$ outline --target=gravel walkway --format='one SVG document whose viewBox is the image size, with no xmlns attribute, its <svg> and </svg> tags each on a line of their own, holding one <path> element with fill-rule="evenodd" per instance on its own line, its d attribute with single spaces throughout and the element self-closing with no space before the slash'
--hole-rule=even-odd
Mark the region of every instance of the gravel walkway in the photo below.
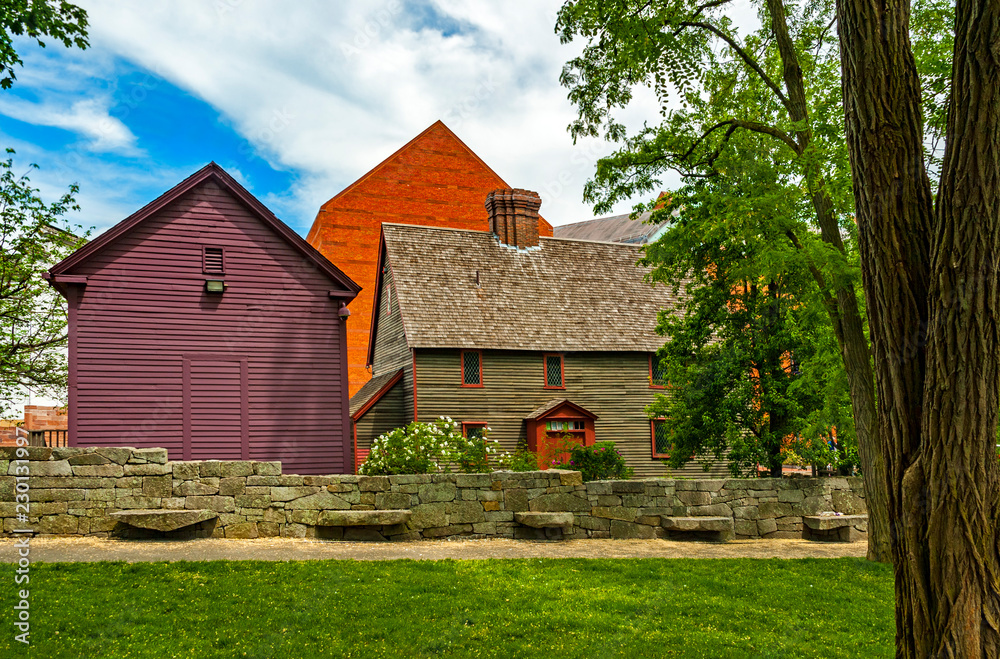
<svg viewBox="0 0 1000 659">
<path fill-rule="evenodd" d="M 718 544 L 688 541 L 652 540 L 572 540 L 552 542 L 501 539 L 378 543 L 273 538 L 249 540 L 204 539 L 180 541 L 134 541 L 88 538 L 41 537 L 30 540 L 30 557 L 33 562 L 82 562 L 105 561 L 147 562 L 160 561 L 253 560 L 278 561 L 301 560 L 384 560 L 407 559 L 420 560 L 514 558 L 817 558 L 865 557 L 867 543 L 832 543 L 801 540 L 745 540 Z M 0 539 L 0 563 L 14 563 L 19 557 L 12 538 Z"/>
</svg>

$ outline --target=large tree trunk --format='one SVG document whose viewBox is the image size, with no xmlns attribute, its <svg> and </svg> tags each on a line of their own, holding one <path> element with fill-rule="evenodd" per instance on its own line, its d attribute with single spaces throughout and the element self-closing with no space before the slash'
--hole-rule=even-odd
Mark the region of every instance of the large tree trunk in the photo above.
<svg viewBox="0 0 1000 659">
<path fill-rule="evenodd" d="M 996 3 L 980 0 L 958 0 L 952 101 L 937 216 L 923 162 L 920 90 L 908 37 L 908 0 L 838 0 L 847 135 L 853 172 L 863 273 L 874 352 L 879 400 L 878 421 L 887 467 L 891 541 L 896 581 L 897 656 L 902 657 L 997 657 L 1000 652 L 1000 566 L 997 506 L 1000 501 L 1000 477 L 994 455 L 1000 351 L 997 261 L 1000 257 L 1000 91 L 996 45 L 1000 36 Z"/>
<path fill-rule="evenodd" d="M 875 386 L 869 346 L 852 281 L 835 281 L 834 286 L 836 304 L 830 312 L 847 377 L 861 463 L 868 514 L 868 559 L 880 562 L 891 562 L 891 551 L 886 463 L 882 451 L 878 428 Z M 837 248 L 842 254 L 846 252 L 831 202 L 821 179 L 814 184 L 817 188 L 812 197 L 823 241 Z"/>
<path fill-rule="evenodd" d="M 840 347 L 848 382 L 862 471 L 864 478 L 864 489 L 868 515 L 868 547 L 867 558 L 872 561 L 891 562 L 891 551 L 886 463 L 882 453 L 877 423 L 877 411 L 874 381 L 869 348 L 853 287 L 849 289 L 842 287 L 837 290 L 843 336 Z"/>
</svg>

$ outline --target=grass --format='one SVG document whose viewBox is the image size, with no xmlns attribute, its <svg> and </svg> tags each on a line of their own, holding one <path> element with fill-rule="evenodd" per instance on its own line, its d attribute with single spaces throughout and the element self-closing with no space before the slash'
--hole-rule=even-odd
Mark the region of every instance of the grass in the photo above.
<svg viewBox="0 0 1000 659">
<path fill-rule="evenodd" d="M 238 657 L 295 659 L 299 657 L 740 657 L 891 657 L 893 648 L 893 580 L 891 568 L 857 559 L 748 560 L 633 559 L 522 560 L 350 562 L 346 561 L 34 564 L 31 569 L 31 648 L 12 640 L 13 567 L 8 564 L 2 601 L 5 631 L 0 639 L 0 657 L 132 657 Z"/>
</svg>

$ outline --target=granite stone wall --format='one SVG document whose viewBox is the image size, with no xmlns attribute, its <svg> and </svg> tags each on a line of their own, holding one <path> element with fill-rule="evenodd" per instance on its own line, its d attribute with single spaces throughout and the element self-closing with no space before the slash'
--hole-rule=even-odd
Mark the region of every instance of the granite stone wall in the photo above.
<svg viewBox="0 0 1000 659">
<path fill-rule="evenodd" d="M 282 475 L 280 462 L 218 461 L 168 462 L 166 449 L 5 447 L 0 450 L 0 508 L 0 518 L 5 535 L 28 528 L 38 534 L 252 538 L 261 537 L 313 537 L 352 540 L 410 540 L 447 537 L 568 538 L 656 538 L 681 532 L 664 527 L 666 517 L 732 517 L 737 538 L 803 537 L 803 516 L 832 512 L 861 515 L 866 512 L 861 478 L 737 479 L 691 480 L 665 478 L 583 483 L 579 472 L 554 470 L 530 472 L 377 476 L 338 475 L 324 476 Z M 130 527 L 109 514 L 125 510 L 209 510 L 219 517 L 167 534 Z M 329 526 L 333 511 L 374 511 L 379 510 L 410 510 L 406 523 L 377 526 Z M 572 513 L 572 527 L 536 528 L 515 521 L 515 513 Z M 854 540 L 862 538 L 866 529 L 862 521 L 852 530 Z"/>
</svg>

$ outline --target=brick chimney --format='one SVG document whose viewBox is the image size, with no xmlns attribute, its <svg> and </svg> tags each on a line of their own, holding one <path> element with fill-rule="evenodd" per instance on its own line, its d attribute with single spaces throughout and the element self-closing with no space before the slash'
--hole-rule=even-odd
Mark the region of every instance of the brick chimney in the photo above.
<svg viewBox="0 0 1000 659">
<path fill-rule="evenodd" d="M 489 217 L 490 230 L 497 235 L 502 243 L 512 247 L 523 249 L 539 246 L 539 209 L 542 202 L 538 193 L 521 189 L 497 189 L 488 194 L 485 204 Z"/>
</svg>

